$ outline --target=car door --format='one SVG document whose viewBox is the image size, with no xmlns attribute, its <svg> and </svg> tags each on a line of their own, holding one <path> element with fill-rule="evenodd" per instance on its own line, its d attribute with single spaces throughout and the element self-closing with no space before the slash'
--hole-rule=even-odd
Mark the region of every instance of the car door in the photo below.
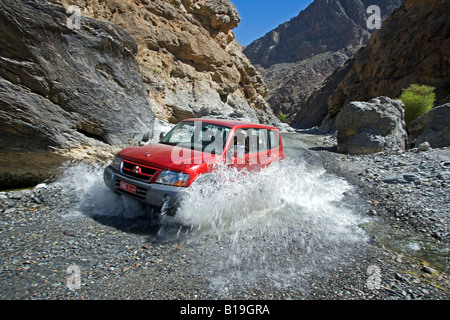
<svg viewBox="0 0 450 320">
<path fill-rule="evenodd" d="M 239 170 L 255 171 L 266 165 L 270 164 L 271 160 L 269 150 L 269 130 L 260 128 L 240 128 L 235 131 L 230 147 L 228 149 L 228 161 L 231 165 Z"/>
<path fill-rule="evenodd" d="M 243 129 L 239 128 L 234 131 L 226 154 L 227 160 L 228 165 L 239 170 L 247 169 L 248 163 L 247 159 L 248 157 L 246 153 L 246 146 L 245 146 L 247 134 L 247 129 Z"/>
<path fill-rule="evenodd" d="M 268 141 L 267 160 L 267 164 L 277 161 L 284 158 L 285 156 L 282 148 L 281 139 L 280 135 L 278 130 L 274 129 L 272 129 L 267 131 L 268 135 Z"/>
<path fill-rule="evenodd" d="M 246 155 L 247 169 L 250 171 L 258 170 L 269 163 L 268 153 L 267 153 L 269 149 L 268 130 L 263 128 L 250 128 L 247 130 L 246 143 Z"/>
</svg>

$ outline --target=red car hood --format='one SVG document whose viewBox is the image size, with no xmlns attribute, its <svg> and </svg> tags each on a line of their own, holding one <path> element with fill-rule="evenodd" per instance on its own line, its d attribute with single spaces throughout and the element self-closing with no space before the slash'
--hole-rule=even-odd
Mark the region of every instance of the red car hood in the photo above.
<svg viewBox="0 0 450 320">
<path fill-rule="evenodd" d="M 144 165 L 148 165 L 152 167 L 183 172 L 196 165 L 213 162 L 216 160 L 216 156 L 211 154 L 170 145 L 160 144 L 154 144 L 140 147 L 130 147 L 123 150 L 118 153 L 118 157 Z"/>
</svg>

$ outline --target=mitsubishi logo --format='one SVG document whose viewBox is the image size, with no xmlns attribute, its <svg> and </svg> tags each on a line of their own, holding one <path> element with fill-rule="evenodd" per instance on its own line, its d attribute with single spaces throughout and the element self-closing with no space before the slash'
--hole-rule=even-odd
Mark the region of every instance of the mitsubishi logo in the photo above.
<svg viewBox="0 0 450 320">
<path fill-rule="evenodd" d="M 140 167 L 139 166 L 135 166 L 132 168 L 132 172 L 136 174 L 140 174 Z"/>
</svg>

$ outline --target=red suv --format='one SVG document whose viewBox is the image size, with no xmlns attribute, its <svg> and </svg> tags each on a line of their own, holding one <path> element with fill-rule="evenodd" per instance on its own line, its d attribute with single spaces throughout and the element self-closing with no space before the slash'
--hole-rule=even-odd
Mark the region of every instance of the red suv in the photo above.
<svg viewBox="0 0 450 320">
<path fill-rule="evenodd" d="M 166 213 L 175 214 L 184 192 L 192 183 L 214 178 L 214 169 L 219 163 L 241 170 L 255 171 L 285 157 L 279 130 L 275 127 L 242 121 L 198 118 L 183 120 L 162 137 L 159 143 L 138 147 L 129 147 L 118 152 L 111 165 L 104 170 L 104 181 L 112 191 L 144 201 L 152 206 L 163 207 Z"/>
</svg>

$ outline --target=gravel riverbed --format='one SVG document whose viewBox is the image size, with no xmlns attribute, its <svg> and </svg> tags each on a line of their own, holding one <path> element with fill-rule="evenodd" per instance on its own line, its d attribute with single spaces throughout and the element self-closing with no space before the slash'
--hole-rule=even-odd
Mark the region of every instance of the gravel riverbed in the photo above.
<svg viewBox="0 0 450 320">
<path fill-rule="evenodd" d="M 339 248 L 338 258 L 329 258 L 336 249 L 326 244 L 315 244 L 322 251 L 313 264 L 308 260 L 310 267 L 296 267 L 310 254 L 302 242 L 305 238 L 284 242 L 284 248 L 279 249 L 268 233 L 246 234 L 252 243 L 258 243 L 258 247 L 239 251 L 243 255 L 237 259 L 228 248 L 236 248 L 236 235 L 230 234 L 193 236 L 193 231 L 188 227 L 165 223 L 150 216 L 133 217 L 86 214 L 86 208 L 80 210 L 77 196 L 61 182 L 43 184 L 31 189 L 18 191 L 0 192 L 0 299 L 125 299 L 166 300 L 183 299 L 303 300 L 336 299 L 437 300 L 450 298 L 449 257 L 449 210 L 450 152 L 448 148 L 385 153 L 366 156 L 348 156 L 335 153 L 335 139 L 331 136 L 292 133 L 285 136 L 287 142 L 297 139 L 300 143 L 293 147 L 308 159 L 318 161 L 329 173 L 343 178 L 354 187 L 338 205 L 354 209 L 367 220 L 359 226 L 367 233 L 367 240 L 349 242 Z M 260 247 L 273 248 L 266 260 L 252 260 L 243 254 L 254 255 L 261 251 Z M 299 252 L 299 255 L 286 255 L 286 252 Z M 289 234 L 283 234 L 283 238 L 289 239 Z M 254 261 L 261 263 L 257 269 Z"/>
</svg>

